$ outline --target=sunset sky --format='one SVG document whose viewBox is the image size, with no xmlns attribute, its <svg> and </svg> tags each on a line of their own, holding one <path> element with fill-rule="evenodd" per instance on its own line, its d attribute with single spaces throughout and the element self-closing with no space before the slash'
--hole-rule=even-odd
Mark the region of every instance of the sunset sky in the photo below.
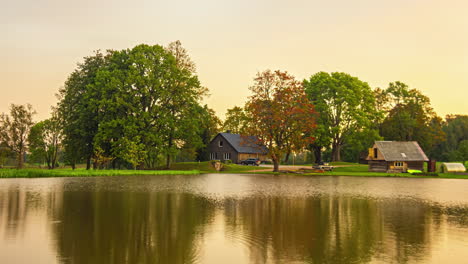
<svg viewBox="0 0 468 264">
<path fill-rule="evenodd" d="M 248 87 L 257 72 L 267 69 L 287 70 L 299 79 L 307 78 L 318 71 L 344 71 L 376 87 L 386 88 L 389 82 L 398 80 L 418 89 L 431 98 L 433 107 L 439 115 L 454 114 L 468 114 L 468 1 L 456 0 L 437 1 L 427 0 L 335 0 L 323 1 L 231 0 L 166 1 L 148 0 L 120 1 L 78 0 L 1 0 L 0 21 L 0 112 L 7 112 L 10 103 L 22 104 L 31 103 L 38 113 L 36 120 L 48 118 L 50 107 L 56 103 L 55 94 L 79 62 L 95 50 L 130 48 L 140 43 L 165 45 L 179 39 L 197 65 L 197 72 L 203 85 L 210 89 L 211 95 L 205 102 L 223 118 L 226 109 L 243 103 L 249 94 Z"/>
</svg>

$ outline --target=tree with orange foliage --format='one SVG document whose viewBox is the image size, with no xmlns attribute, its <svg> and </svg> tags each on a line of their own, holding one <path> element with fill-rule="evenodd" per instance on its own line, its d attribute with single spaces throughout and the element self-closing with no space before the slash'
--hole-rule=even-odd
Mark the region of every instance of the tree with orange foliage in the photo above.
<svg viewBox="0 0 468 264">
<path fill-rule="evenodd" d="M 254 95 L 250 96 L 245 108 L 248 119 L 248 126 L 246 130 L 248 134 L 257 136 L 259 144 L 268 148 L 268 155 L 272 159 L 275 173 L 279 170 L 279 163 L 282 156 L 290 151 L 297 151 L 302 149 L 313 142 L 314 138 L 310 137 L 315 127 L 315 117 L 316 113 L 313 106 L 308 99 L 301 83 L 292 76 L 286 72 L 267 70 L 258 74 L 254 80 L 254 85 L 249 88 Z"/>
</svg>

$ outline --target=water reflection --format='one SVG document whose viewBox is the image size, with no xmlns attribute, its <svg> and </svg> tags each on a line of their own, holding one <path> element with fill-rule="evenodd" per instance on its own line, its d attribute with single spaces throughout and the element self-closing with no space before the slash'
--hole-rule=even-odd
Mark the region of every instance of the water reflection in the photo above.
<svg viewBox="0 0 468 264">
<path fill-rule="evenodd" d="M 275 192 L 263 178 L 248 178 L 265 191 L 253 193 L 239 190 L 243 195 L 233 195 L 232 185 L 228 184 L 230 195 L 223 196 L 221 188 L 216 193 L 202 192 L 196 187 L 207 178 L 185 177 L 182 184 L 189 184 L 181 189 L 182 182 L 165 178 L 120 178 L 104 179 L 44 179 L 34 181 L 22 180 L 0 182 L 0 260 L 11 260 L 16 263 L 38 262 L 34 251 L 49 255 L 43 263 L 51 263 L 50 259 L 60 263 L 206 263 L 211 261 L 209 244 L 224 245 L 217 248 L 219 255 L 233 254 L 234 249 L 228 245 L 239 245 L 246 254 L 237 256 L 236 262 L 255 263 L 436 263 L 444 262 L 461 263 L 468 257 L 465 249 L 468 244 L 468 202 L 464 196 L 454 204 L 442 204 L 412 197 L 365 195 L 347 193 L 342 194 L 334 187 L 332 191 L 309 194 L 285 195 Z M 43 236 L 33 236 L 38 229 L 45 229 Z M 31 244 L 27 242 L 36 241 L 36 251 L 30 250 Z M 22 255 L 20 249 L 34 253 L 29 256 Z M 16 254 L 5 249 L 15 247 L 19 249 Z M 223 229 L 215 228 L 220 218 Z M 317 189 L 327 189 L 331 186 L 317 186 Z M 228 183 L 236 179 L 231 177 L 224 180 Z M 246 179 L 242 177 L 240 186 L 245 184 Z M 468 184 L 462 181 L 458 184 Z"/>
<path fill-rule="evenodd" d="M 198 246 L 197 242 L 203 235 L 203 226 L 209 223 L 213 211 L 211 206 L 204 200 L 191 194 L 173 193 L 122 193 L 104 192 L 96 193 L 66 192 L 63 196 L 63 207 L 53 215 L 54 219 L 61 219 L 61 224 L 54 225 L 54 232 L 57 242 L 57 250 L 65 263 L 192 263 L 197 255 Z"/>
</svg>

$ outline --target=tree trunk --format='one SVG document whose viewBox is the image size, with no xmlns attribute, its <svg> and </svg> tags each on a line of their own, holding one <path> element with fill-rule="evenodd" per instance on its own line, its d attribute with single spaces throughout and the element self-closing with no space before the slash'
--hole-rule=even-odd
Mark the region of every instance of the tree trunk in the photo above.
<svg viewBox="0 0 468 264">
<path fill-rule="evenodd" d="M 17 165 L 19 169 L 23 168 L 24 160 L 24 154 L 23 150 L 20 150 L 18 156 L 18 165 Z"/>
<path fill-rule="evenodd" d="M 168 152 L 166 158 L 166 169 L 170 169 L 171 156 L 170 154 L 171 148 L 173 144 L 173 138 L 172 133 L 171 131 L 168 141 Z"/>
<path fill-rule="evenodd" d="M 315 159 L 315 163 L 317 164 L 321 164 L 322 162 L 322 147 L 320 146 L 313 146 L 313 150 Z"/>
<path fill-rule="evenodd" d="M 72 162 L 71 164 L 72 170 L 75 170 L 76 166 L 75 162 Z"/>
<path fill-rule="evenodd" d="M 332 153 L 332 161 L 341 161 L 341 157 L 340 153 L 341 149 L 341 145 L 339 144 L 333 144 Z"/>
<path fill-rule="evenodd" d="M 285 157 L 284 162 L 285 163 L 287 163 L 289 159 L 291 153 L 292 152 L 288 151 Z"/>
<path fill-rule="evenodd" d="M 274 167 L 273 172 L 278 172 L 279 170 L 279 161 L 276 157 L 275 159 L 272 159 Z"/>
<path fill-rule="evenodd" d="M 86 164 L 86 170 L 90 170 L 91 166 L 91 157 L 90 155 L 87 159 Z"/>
<path fill-rule="evenodd" d="M 166 164 L 165 168 L 168 169 L 170 169 L 170 154 L 167 154 L 166 159 Z"/>
</svg>

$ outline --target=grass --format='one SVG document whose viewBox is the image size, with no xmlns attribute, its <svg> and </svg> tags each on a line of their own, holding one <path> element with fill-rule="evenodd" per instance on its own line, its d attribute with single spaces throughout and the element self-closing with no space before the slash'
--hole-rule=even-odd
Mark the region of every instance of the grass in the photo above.
<svg viewBox="0 0 468 264">
<path fill-rule="evenodd" d="M 104 176 L 137 175 L 181 175 L 207 173 L 238 173 L 261 174 L 269 174 L 276 175 L 285 174 L 269 171 L 263 171 L 268 168 L 262 167 L 248 166 L 233 164 L 224 164 L 224 169 L 220 172 L 216 171 L 208 162 L 182 162 L 180 163 L 175 163 L 171 165 L 171 170 L 111 170 L 59 169 L 50 170 L 44 169 L 33 169 L 29 168 L 20 170 L 12 169 L 0 169 L 0 178 L 21 178 L 50 177 L 81 177 Z M 332 163 L 333 166 L 348 165 L 344 167 L 336 167 L 332 172 L 314 173 L 306 173 L 300 175 L 317 176 L 348 176 L 371 177 L 385 177 L 428 178 L 441 178 L 464 179 L 468 179 L 468 175 L 457 174 L 453 173 L 438 173 L 438 176 L 414 175 L 407 173 L 392 174 L 368 171 L 368 165 L 354 163 L 340 162 Z"/>
<path fill-rule="evenodd" d="M 0 169 L 0 178 L 28 178 L 51 177 L 82 177 L 105 176 L 114 176 L 137 175 L 185 175 L 198 174 L 201 172 L 197 170 L 128 170 L 92 170 L 78 169 L 74 170 L 70 169 L 56 169 L 52 170 L 42 169 Z"/>
<path fill-rule="evenodd" d="M 171 165 L 171 169 L 178 170 L 197 170 L 201 172 L 202 173 L 218 173 L 210 164 L 209 162 L 181 162 L 179 163 L 175 163 Z M 260 167 L 252 166 L 247 166 L 235 164 L 224 164 L 223 170 L 220 172 L 225 173 L 240 173 L 244 172 L 251 171 L 258 169 Z M 263 169 L 265 168 L 260 168 Z"/>
</svg>

